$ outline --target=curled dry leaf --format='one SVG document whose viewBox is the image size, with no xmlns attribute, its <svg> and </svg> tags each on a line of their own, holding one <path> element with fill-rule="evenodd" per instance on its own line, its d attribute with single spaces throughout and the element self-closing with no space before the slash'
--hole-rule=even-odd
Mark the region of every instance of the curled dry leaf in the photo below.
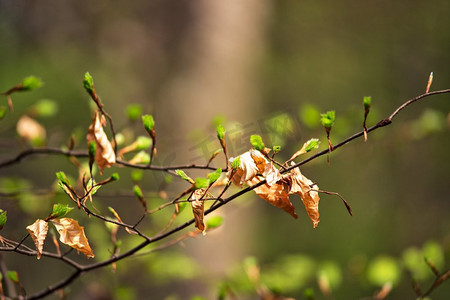
<svg viewBox="0 0 450 300">
<path fill-rule="evenodd" d="M 204 220 L 204 201 L 200 200 L 201 198 L 204 194 L 206 190 L 204 189 L 197 189 L 192 195 L 190 199 L 193 212 L 195 221 L 195 227 L 202 231 L 206 230 L 205 229 Z"/>
<path fill-rule="evenodd" d="M 44 241 L 47 235 L 48 231 L 48 222 L 45 222 L 47 221 L 41 219 L 37 219 L 34 223 L 26 227 L 35 244 L 37 253 L 37 259 L 40 259 L 42 254 L 43 250 Z"/>
<path fill-rule="evenodd" d="M 36 141 L 34 140 L 44 141 L 46 137 L 46 131 L 44 127 L 35 120 L 31 118 L 26 115 L 23 115 L 19 120 L 16 126 L 17 133 L 23 138 L 28 141 Z"/>
<path fill-rule="evenodd" d="M 96 148 L 95 161 L 96 161 L 101 173 L 102 173 L 105 167 L 109 167 L 115 163 L 116 157 L 112 146 L 103 128 L 106 123 L 106 121 L 103 115 L 100 116 L 99 112 L 97 110 L 92 124 L 90 125 L 87 137 L 88 145 L 91 141 L 95 141 L 97 147 Z"/>
<path fill-rule="evenodd" d="M 80 226 L 76 220 L 69 218 L 61 218 L 59 219 L 55 219 L 51 221 L 54 225 L 60 235 L 60 241 L 65 244 L 81 252 L 86 256 L 90 258 L 94 257 L 94 253 L 90 247 L 87 239 L 84 232 L 84 227 Z"/>
<path fill-rule="evenodd" d="M 316 228 L 320 220 L 319 217 L 319 212 L 318 205 L 320 199 L 317 190 L 319 190 L 318 186 L 315 184 L 301 173 L 299 168 L 297 167 L 290 172 L 286 177 L 288 185 L 289 194 L 298 194 L 301 198 L 309 217 L 313 223 L 313 227 Z"/>
</svg>

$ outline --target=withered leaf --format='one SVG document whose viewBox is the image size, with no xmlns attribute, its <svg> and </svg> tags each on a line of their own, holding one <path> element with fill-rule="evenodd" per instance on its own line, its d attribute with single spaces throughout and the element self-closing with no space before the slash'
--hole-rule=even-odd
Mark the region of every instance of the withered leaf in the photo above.
<svg viewBox="0 0 450 300">
<path fill-rule="evenodd" d="M 201 188 L 203 189 L 199 189 L 195 190 L 190 199 L 191 201 L 192 210 L 194 215 L 195 223 L 195 227 L 202 231 L 206 230 L 205 229 L 204 220 L 204 201 L 200 200 L 201 198 L 204 194 L 206 190 L 207 189 Z"/>
<path fill-rule="evenodd" d="M 241 187 L 245 183 L 254 178 L 258 173 L 262 174 L 266 167 L 266 161 L 263 155 L 258 151 L 253 149 L 246 152 L 239 156 L 241 162 L 238 169 L 234 173 L 233 177 L 229 179 L 231 179 L 233 183 Z M 229 178 L 231 175 L 231 170 L 227 174 Z"/>
<path fill-rule="evenodd" d="M 263 199 L 269 203 L 274 206 L 282 209 L 288 213 L 293 217 L 297 219 L 298 217 L 295 211 L 295 208 L 290 201 L 288 193 L 284 189 L 283 184 L 277 183 L 270 186 L 266 183 L 254 189 L 255 193 Z M 260 182 L 259 178 L 255 178 L 250 182 L 252 185 Z"/>
<path fill-rule="evenodd" d="M 81 252 L 86 256 L 90 258 L 94 257 L 94 253 L 90 247 L 87 239 L 84 232 L 84 227 L 80 226 L 76 220 L 69 218 L 61 218 L 57 219 L 51 220 L 60 235 L 60 241 L 65 244 Z"/>
<path fill-rule="evenodd" d="M 106 123 L 106 121 L 103 115 L 100 116 L 100 114 L 97 110 L 92 124 L 90 125 L 87 137 L 88 145 L 91 141 L 95 141 L 97 147 L 96 148 L 95 161 L 96 161 L 101 173 L 102 173 L 105 167 L 109 167 L 115 163 L 116 157 L 112 146 L 103 128 Z"/>
<path fill-rule="evenodd" d="M 44 242 L 48 232 L 48 222 L 45 222 L 47 221 L 41 219 L 37 219 L 34 223 L 26 227 L 35 244 L 37 253 L 37 259 L 40 259 L 43 251 L 43 248 Z"/>
<path fill-rule="evenodd" d="M 289 194 L 298 194 L 301 198 L 309 217 L 313 223 L 313 227 L 316 228 L 320 220 L 319 217 L 319 212 L 318 205 L 320 199 L 317 190 L 319 190 L 318 186 L 315 184 L 301 173 L 299 168 L 297 167 L 290 172 L 287 177 L 289 185 Z"/>
<path fill-rule="evenodd" d="M 23 138 L 28 141 L 44 141 L 46 137 L 46 131 L 44 127 L 35 120 L 26 115 L 23 115 L 19 120 L 16 126 L 17 133 Z"/>
</svg>

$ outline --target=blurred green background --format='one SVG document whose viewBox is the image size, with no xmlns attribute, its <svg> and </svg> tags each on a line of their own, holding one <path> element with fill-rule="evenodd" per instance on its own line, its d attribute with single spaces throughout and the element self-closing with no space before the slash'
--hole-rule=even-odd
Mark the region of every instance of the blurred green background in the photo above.
<svg viewBox="0 0 450 300">
<path fill-rule="evenodd" d="M 31 74 L 42 78 L 46 85 L 37 91 L 12 95 L 15 111 L 1 120 L 0 155 L 2 161 L 29 147 L 14 131 L 18 119 L 43 99 L 50 99 L 58 109 L 35 117 L 47 130 L 46 146 L 65 146 L 73 134 L 77 149 L 86 149 L 85 136 L 92 118 L 90 101 L 81 84 L 84 72 L 89 71 L 93 75 L 98 93 L 127 143 L 145 133 L 140 123 L 129 119 L 126 109 L 132 104 L 139 104 L 143 113 L 153 113 L 157 124 L 158 148 L 157 164 L 204 163 L 220 146 L 215 137 L 215 124 L 222 123 L 228 131 L 227 144 L 233 157 L 251 148 L 247 138 L 252 134 L 262 134 L 266 145 L 282 145 L 279 161 L 289 158 L 308 138 L 320 138 L 322 150 L 327 145 L 325 132 L 319 122 L 319 113 L 335 109 L 337 119 L 330 138 L 335 143 L 361 129 L 363 114 L 362 98 L 372 96 L 372 110 L 368 119 L 369 126 L 387 116 L 404 101 L 424 92 L 430 71 L 434 72 L 433 90 L 450 88 L 450 1 L 268 1 L 246 0 L 222 1 L 105 1 L 48 1 L 0 0 L 0 91 L 5 91 Z M 361 138 L 331 154 L 329 166 L 324 156 L 302 167 L 302 172 L 324 190 L 338 192 L 352 205 L 354 216 L 350 217 L 337 197 L 322 195 L 320 204 L 321 222 L 314 230 L 299 198 L 293 199 L 299 215 L 298 221 L 249 193 L 216 212 L 225 218 L 224 224 L 216 230 L 163 251 L 119 262 L 115 273 L 108 268 L 87 274 L 70 286 L 70 299 L 216 299 L 221 292 L 242 299 L 258 299 L 255 289 L 247 274 L 253 267 L 260 270 L 262 284 L 275 293 L 301 300 L 314 294 L 315 299 L 358 299 L 371 296 L 388 280 L 394 287 L 388 299 L 412 299 L 411 272 L 425 292 L 434 279 L 421 257 L 428 256 L 442 272 L 450 266 L 450 237 L 448 160 L 450 117 L 450 95 L 441 95 L 425 99 L 402 112 L 391 126 L 375 131 L 365 144 Z M 26 159 L 20 164 L 0 169 L 1 193 L 19 192 L 18 196 L 0 198 L 0 208 L 8 211 L 8 222 L 2 232 L 5 237 L 18 241 L 26 234 L 25 227 L 37 218 L 45 218 L 54 202 L 71 203 L 62 193 L 47 193 L 55 181 L 54 173 L 61 170 L 76 179 L 78 171 L 65 157 L 49 156 Z M 5 253 L 4 260 L 8 268 L 17 270 L 30 295 L 69 274 L 70 270 L 55 260 L 31 258 Z M 129 170 L 115 167 L 105 173 L 105 179 L 113 170 L 122 174 L 120 183 L 103 187 L 94 198 L 94 205 L 106 215 L 108 206 L 113 206 L 125 221 L 131 223 L 139 218 L 142 209 L 132 195 L 133 175 Z M 165 178 L 166 174 L 145 171 L 140 183 L 152 208 L 163 202 L 160 191 L 174 197 L 187 186 L 180 180 Z M 92 244 L 97 260 L 109 258 L 111 246 L 108 230 L 103 223 L 86 217 L 80 212 L 72 212 L 70 216 L 79 220 Z M 159 232 L 173 212 L 170 208 L 146 219 L 143 226 L 149 234 Z M 448 299 L 450 286 L 447 282 L 432 293 L 431 299 Z M 123 252 L 139 240 L 119 231 Z M 332 296 L 323 295 L 323 284 L 329 284 Z M 223 167 L 223 156 L 218 156 L 213 165 Z M 179 217 L 184 220 L 191 217 L 189 208 Z M 205 176 L 204 172 L 192 172 L 193 176 Z"/>
</svg>

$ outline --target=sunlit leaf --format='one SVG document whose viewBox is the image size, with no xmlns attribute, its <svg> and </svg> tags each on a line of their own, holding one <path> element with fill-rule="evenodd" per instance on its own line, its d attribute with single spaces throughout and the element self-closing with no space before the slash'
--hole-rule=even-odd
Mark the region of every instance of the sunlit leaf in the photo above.
<svg viewBox="0 0 450 300">
<path fill-rule="evenodd" d="M 43 83 L 40 78 L 39 78 L 35 76 L 29 76 L 25 78 L 24 78 L 22 82 L 22 90 L 27 91 L 33 90 L 38 88 L 42 87 Z"/>
<path fill-rule="evenodd" d="M 63 218 L 51 220 L 60 235 L 60 241 L 65 244 L 81 252 L 86 256 L 90 258 L 94 257 L 94 253 L 90 247 L 87 239 L 84 232 L 84 227 L 80 226 L 76 220 L 69 218 Z"/>
<path fill-rule="evenodd" d="M 330 129 L 333 127 L 335 120 L 335 111 L 327 111 L 329 112 L 320 115 L 321 118 L 320 119 L 322 126 L 326 128 L 326 129 Z"/>
<path fill-rule="evenodd" d="M 206 222 L 206 227 L 209 229 L 213 229 L 218 227 L 221 226 L 224 220 L 225 219 L 221 216 L 212 216 L 208 218 Z"/>
<path fill-rule="evenodd" d="M 44 242 L 48 232 L 48 224 L 45 220 L 37 219 L 34 223 L 26 227 L 35 244 L 37 253 L 37 259 L 40 259 L 43 251 Z"/>
<path fill-rule="evenodd" d="M 178 170 L 175 170 L 176 175 L 177 175 L 184 180 L 188 181 L 189 183 L 193 184 L 196 182 L 191 178 L 182 170 L 176 169 Z"/>
<path fill-rule="evenodd" d="M 263 141 L 262 140 L 261 136 L 257 135 L 251 135 L 250 140 L 251 145 L 257 150 L 261 151 L 264 150 L 265 146 Z"/>
<path fill-rule="evenodd" d="M 67 205 L 60 204 L 58 203 L 59 204 L 54 204 L 51 216 L 54 218 L 60 218 L 64 216 L 72 210 L 75 208 L 71 207 L 70 207 Z"/>
<path fill-rule="evenodd" d="M 148 133 L 150 133 L 154 130 L 155 124 L 155 123 L 154 119 L 152 115 L 143 115 L 142 118 L 142 122 L 145 129 Z"/>
</svg>

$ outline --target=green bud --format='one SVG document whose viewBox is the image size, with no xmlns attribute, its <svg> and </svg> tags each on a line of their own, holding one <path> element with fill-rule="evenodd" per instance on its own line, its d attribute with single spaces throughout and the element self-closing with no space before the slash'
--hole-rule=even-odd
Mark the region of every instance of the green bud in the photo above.
<svg viewBox="0 0 450 300">
<path fill-rule="evenodd" d="M 33 76 L 29 76 L 24 79 L 23 80 L 21 84 L 22 84 L 22 90 L 24 91 L 28 91 L 40 88 L 43 84 L 43 83 L 40 78 Z"/>
<path fill-rule="evenodd" d="M 134 122 L 137 121 L 142 114 L 142 106 L 139 104 L 129 104 L 126 109 L 126 113 L 130 121 Z"/>
<path fill-rule="evenodd" d="M 220 124 L 216 127 L 217 136 L 219 140 L 223 140 L 225 136 L 225 134 L 226 132 L 224 127 Z"/>
<path fill-rule="evenodd" d="M 275 154 L 279 152 L 281 150 L 281 146 L 273 146 L 273 151 Z"/>
<path fill-rule="evenodd" d="M 5 211 L 1 209 L 0 210 L 0 231 L 3 228 L 7 220 L 7 211 Z"/>
<path fill-rule="evenodd" d="M 369 96 L 364 96 L 363 101 L 364 106 L 366 110 L 370 109 L 371 105 L 371 97 Z"/>
<path fill-rule="evenodd" d="M 251 145 L 257 150 L 261 151 L 264 150 L 265 146 L 260 135 L 251 135 L 250 140 Z"/>
<path fill-rule="evenodd" d="M 143 194 L 141 189 L 138 185 L 134 185 L 133 190 L 134 195 L 138 198 L 141 199 L 143 199 Z"/>
<path fill-rule="evenodd" d="M 144 151 L 140 151 L 129 161 L 136 164 L 148 164 L 150 161 L 150 155 Z"/>
<path fill-rule="evenodd" d="M 97 185 L 96 181 L 93 179 L 91 177 L 87 183 L 87 186 L 89 190 L 90 188 L 91 195 L 95 195 L 96 192 L 100 189 L 102 185 Z"/>
<path fill-rule="evenodd" d="M 182 178 L 182 179 L 187 181 L 191 183 L 194 183 L 194 180 L 191 178 L 182 170 L 176 169 L 178 170 L 175 170 L 176 175 L 177 175 Z"/>
<path fill-rule="evenodd" d="M 146 131 L 149 133 L 153 130 L 154 130 L 155 123 L 152 115 L 143 115 L 142 118 L 142 122 Z"/>
<path fill-rule="evenodd" d="M 321 117 L 321 125 L 327 129 L 331 129 L 333 127 L 335 120 L 335 111 L 327 111 L 329 112 L 320 115 Z"/>
<path fill-rule="evenodd" d="M 118 181 L 120 177 L 119 178 L 119 174 L 115 172 L 115 173 L 112 174 L 110 178 L 112 182 L 113 181 Z"/>
<path fill-rule="evenodd" d="M 219 216 L 213 216 L 209 218 L 208 219 L 206 222 L 206 227 L 209 229 L 211 229 L 219 227 L 223 223 L 224 219 L 223 217 Z"/>
<path fill-rule="evenodd" d="M 149 138 L 145 136 L 139 136 L 136 140 L 136 150 L 139 151 L 147 149 L 151 146 L 152 142 L 153 141 Z"/>
<path fill-rule="evenodd" d="M 60 218 L 64 216 L 72 210 L 75 208 L 71 207 L 70 207 L 67 205 L 60 204 L 58 203 L 59 204 L 54 204 L 51 216 L 54 218 Z"/>
<path fill-rule="evenodd" d="M 208 187 L 210 183 L 209 179 L 208 179 L 201 177 L 197 177 L 195 180 L 194 188 L 197 189 L 207 188 Z"/>
<path fill-rule="evenodd" d="M 89 157 L 93 158 L 94 156 L 95 158 L 96 150 L 96 142 L 94 141 L 90 141 L 88 145 L 88 149 Z"/>
<path fill-rule="evenodd" d="M 179 213 L 181 213 L 187 206 L 187 202 L 180 202 L 179 204 L 178 202 Z"/>
<path fill-rule="evenodd" d="M 19 277 L 17 272 L 15 271 L 8 271 L 7 274 L 8 279 L 9 279 L 15 283 L 19 283 Z"/>
<path fill-rule="evenodd" d="M 316 149 L 318 148 L 320 143 L 319 139 L 314 138 L 307 141 L 307 143 L 305 149 L 305 151 L 306 153 Z"/>
<path fill-rule="evenodd" d="M 83 85 L 86 90 L 89 94 L 92 94 L 94 89 L 94 84 L 93 79 L 89 72 L 86 72 L 84 76 L 83 83 Z"/>
<path fill-rule="evenodd" d="M 68 186 L 70 186 L 70 182 L 68 178 L 67 177 L 64 172 L 60 171 L 61 172 L 57 172 L 56 175 L 57 179 L 63 183 L 64 184 Z"/>
<path fill-rule="evenodd" d="M 209 180 L 209 181 L 211 184 L 218 180 L 221 175 L 222 171 L 221 167 L 217 168 L 217 170 L 213 172 L 208 174 L 207 176 Z"/>
<path fill-rule="evenodd" d="M 232 168 L 234 169 L 238 169 L 240 167 L 241 161 L 240 157 L 241 156 L 237 157 L 232 161 Z"/>
</svg>

